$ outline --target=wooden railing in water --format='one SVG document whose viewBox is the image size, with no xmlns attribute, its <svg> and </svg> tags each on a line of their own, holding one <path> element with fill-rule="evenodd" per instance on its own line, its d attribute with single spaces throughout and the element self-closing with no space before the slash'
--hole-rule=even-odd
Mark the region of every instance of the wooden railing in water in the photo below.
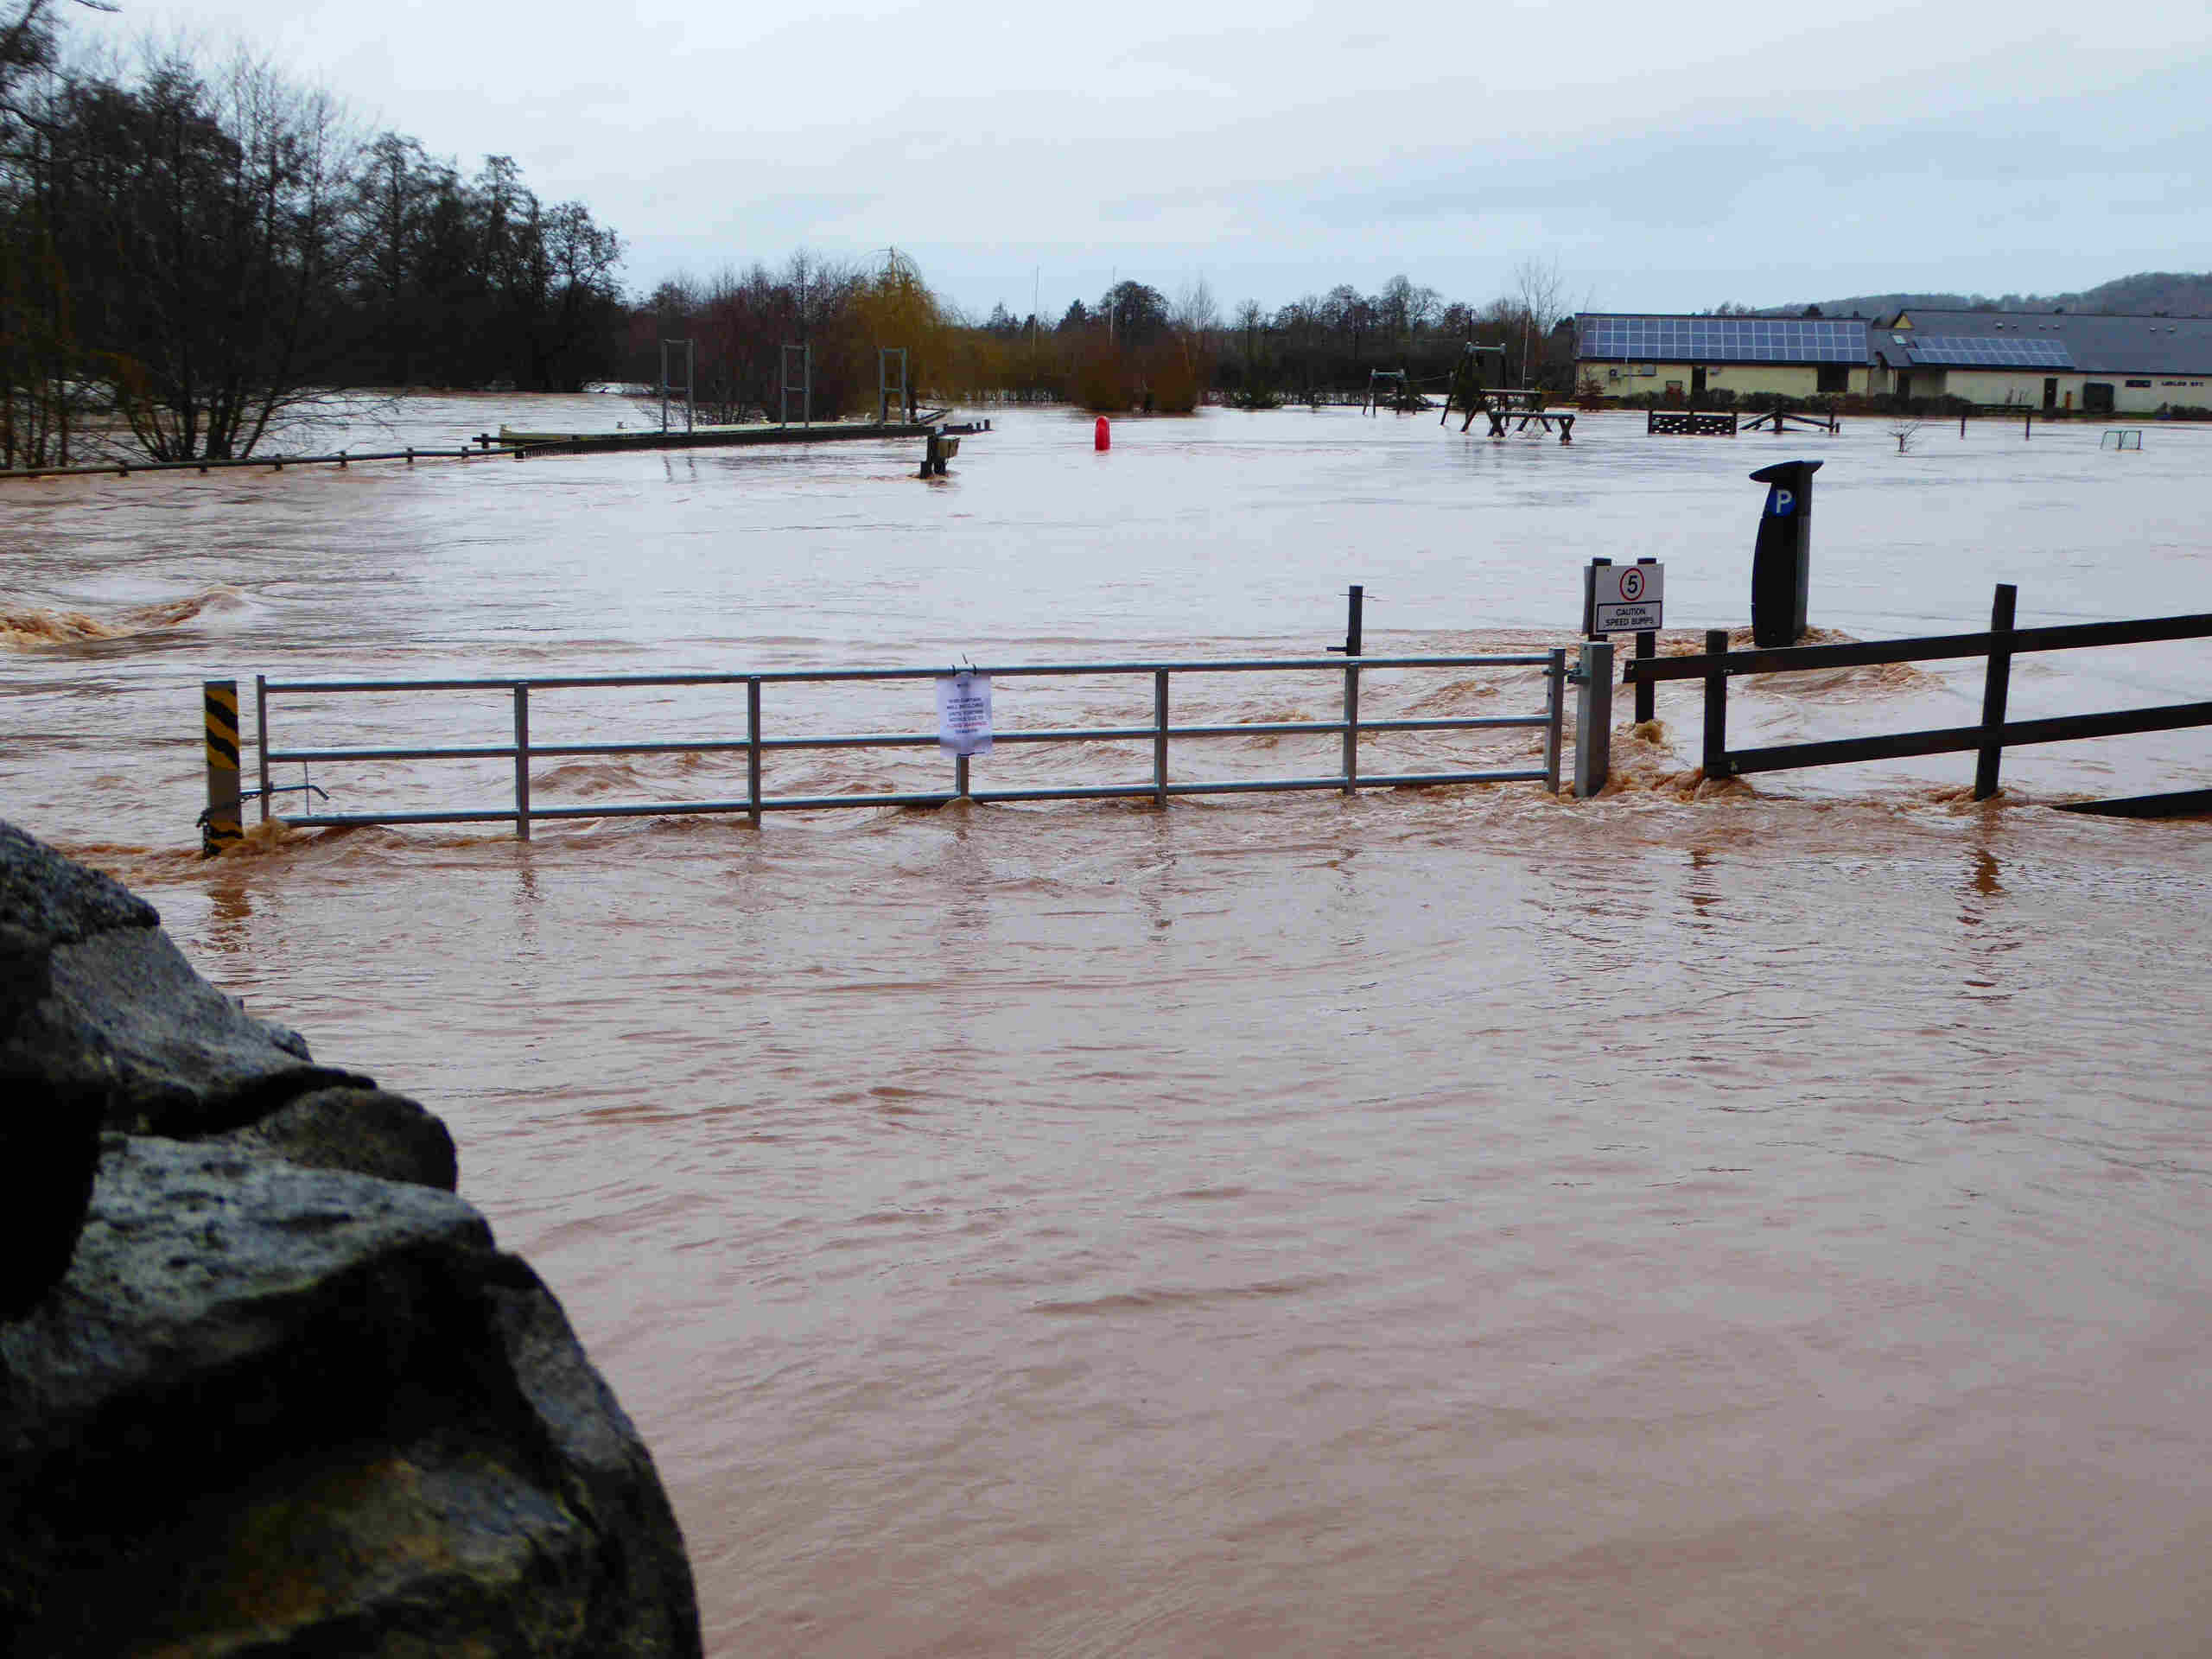
<svg viewBox="0 0 2212 1659">
<path fill-rule="evenodd" d="M 2023 653 L 2212 638 L 2212 613 L 2023 629 L 2013 626 L 2017 589 L 2012 583 L 1996 587 L 1990 630 L 1981 632 L 1836 645 L 1731 651 L 1726 630 L 1707 631 L 1703 655 L 1634 660 L 1625 665 L 1624 678 L 1632 684 L 1698 678 L 1704 685 L 1702 763 L 1707 778 L 1718 779 L 1815 766 L 1971 751 L 1978 755 L 1974 798 L 1985 800 L 1997 792 L 2003 750 L 2012 747 L 2212 726 L 2212 701 L 2021 721 L 2006 720 L 2011 659 Z M 1982 719 L 1978 725 L 1731 750 L 1726 741 L 1728 680 L 1738 676 L 1976 658 L 1986 658 Z"/>
</svg>

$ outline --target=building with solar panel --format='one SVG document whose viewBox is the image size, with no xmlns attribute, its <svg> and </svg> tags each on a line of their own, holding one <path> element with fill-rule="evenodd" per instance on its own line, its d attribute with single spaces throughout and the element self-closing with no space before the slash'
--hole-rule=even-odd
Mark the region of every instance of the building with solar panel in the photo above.
<svg viewBox="0 0 2212 1659">
<path fill-rule="evenodd" d="M 2085 315 L 1909 310 L 1870 331 L 1874 366 L 1871 391 L 1911 399 L 1948 396 L 1981 406 L 2092 414 L 2153 413 L 2166 406 L 2212 407 L 2212 319 Z"/>
<path fill-rule="evenodd" d="M 1650 392 L 1669 400 L 1695 404 L 1722 391 L 1736 397 L 1764 392 L 1806 399 L 1866 392 L 1872 365 L 1867 322 L 1862 320 L 1581 314 L 1576 319 L 1578 382 L 1596 384 L 1603 396 L 1624 397 Z"/>
</svg>

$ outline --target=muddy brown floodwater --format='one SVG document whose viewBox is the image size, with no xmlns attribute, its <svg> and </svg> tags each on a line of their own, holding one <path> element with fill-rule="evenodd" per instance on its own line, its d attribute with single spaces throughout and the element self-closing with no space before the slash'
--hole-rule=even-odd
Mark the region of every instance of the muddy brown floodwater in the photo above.
<svg viewBox="0 0 2212 1659">
<path fill-rule="evenodd" d="M 1680 626 L 1740 624 L 1761 444 L 1647 439 L 1632 419 L 1589 418 L 1571 451 L 1331 411 L 1124 423 L 1104 458 L 1071 416 L 999 410 L 941 486 L 918 482 L 907 448 L 608 458 L 8 486 L 0 621 L 0 811 L 147 890 L 203 972 L 450 1120 L 467 1193 L 550 1280 L 655 1450 L 692 1547 L 712 1648 L 724 1655 L 2199 1654 L 2212 1611 L 2212 1047 L 2205 987 L 2212 830 L 2055 813 L 2057 798 L 2212 783 L 2212 748 L 2191 732 L 2014 753 L 1999 801 L 1966 802 L 1967 756 L 1696 788 L 1694 690 L 1663 688 L 1656 741 L 1621 736 L 1622 786 L 1579 804 L 1531 786 L 770 818 L 576 820 L 521 846 L 490 830 L 298 832 L 208 864 L 195 856 L 197 681 L 205 675 L 518 673 L 1313 651 L 1337 635 L 1344 582 L 1370 585 L 1370 651 L 1563 643 L 1584 558 L 1662 553 Z M 1858 638 L 1974 626 L 1997 580 L 2018 582 L 2022 622 L 2212 609 L 2201 533 L 2212 435 L 2156 428 L 2141 454 L 2099 454 L 2094 431 L 1984 429 L 1899 457 L 1875 427 L 1818 440 L 1815 620 Z M 1740 741 L 1970 721 L 1979 681 L 1964 669 L 1817 677 L 1742 691 Z M 2050 714 L 2203 696 L 2208 652 L 2177 645 L 2022 664 L 2015 709 Z M 541 802 L 742 794 L 742 761 L 547 762 Z M 385 765 L 316 772 L 342 810 L 495 796 L 497 777 Z M 635 704 L 551 701 L 551 730 L 722 733 L 729 709 L 702 692 Z M 497 733 L 500 705 L 301 709 L 301 734 Z M 447 439 L 512 418 L 614 421 L 605 404 L 424 398 L 402 410 L 404 435 Z M 1531 677 L 1377 677 L 1377 708 L 1533 708 Z M 778 759 L 779 791 L 935 782 L 937 757 Z M 1000 684 L 1000 721 L 1126 718 L 1128 687 Z M 913 687 L 778 705 L 795 728 L 926 724 Z M 1141 777 L 1141 755 L 1005 749 L 976 765 L 991 779 Z M 1222 683 L 1205 705 L 1243 719 L 1326 712 L 1327 683 Z M 1204 771 L 1326 764 L 1293 739 L 1224 744 Z M 1421 765 L 1470 752 L 1429 734 L 1402 746 Z"/>
</svg>

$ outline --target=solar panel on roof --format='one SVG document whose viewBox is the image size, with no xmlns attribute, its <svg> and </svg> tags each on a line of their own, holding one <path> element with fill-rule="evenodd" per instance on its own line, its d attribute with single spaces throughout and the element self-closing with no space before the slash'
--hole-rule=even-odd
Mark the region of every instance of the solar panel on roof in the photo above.
<svg viewBox="0 0 2212 1659">
<path fill-rule="evenodd" d="M 1593 316 L 1580 320 L 1580 353 L 1584 358 L 1721 362 L 1859 363 L 1866 361 L 1866 326 L 1862 321 L 1831 320 Z"/>
<path fill-rule="evenodd" d="M 1931 366 L 1982 366 L 2034 368 L 2073 368 L 2074 363 L 2063 340 L 1965 336 L 1924 336 L 1906 342 L 1914 361 Z"/>
</svg>

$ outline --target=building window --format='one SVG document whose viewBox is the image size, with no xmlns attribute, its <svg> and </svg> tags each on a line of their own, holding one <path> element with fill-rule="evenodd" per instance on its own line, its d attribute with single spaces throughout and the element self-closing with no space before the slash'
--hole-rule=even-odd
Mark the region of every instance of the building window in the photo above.
<svg viewBox="0 0 2212 1659">
<path fill-rule="evenodd" d="M 1849 390 L 1849 365 L 1833 364 L 1819 365 L 1817 371 L 1817 391 L 1824 394 L 1847 393 Z"/>
</svg>

